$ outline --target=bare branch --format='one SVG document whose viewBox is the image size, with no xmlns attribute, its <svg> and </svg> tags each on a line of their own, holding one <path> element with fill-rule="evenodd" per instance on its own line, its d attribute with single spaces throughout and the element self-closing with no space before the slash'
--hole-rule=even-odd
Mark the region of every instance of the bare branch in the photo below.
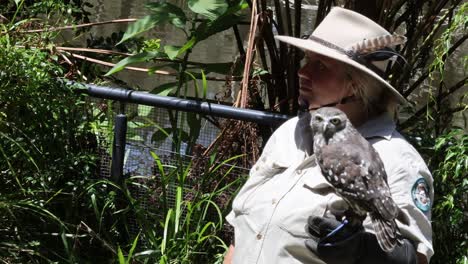
<svg viewBox="0 0 468 264">
<path fill-rule="evenodd" d="M 96 59 L 76 54 L 72 53 L 70 53 L 71 56 L 75 58 L 87 61 L 101 65 L 107 66 L 110 67 L 114 67 L 116 64 Z M 214 81 L 223 81 L 223 82 L 227 80 L 236 80 L 240 79 L 235 76 L 232 76 L 224 78 L 210 77 L 206 77 L 207 80 Z M 155 70 L 155 71 L 150 73 L 152 73 L 162 75 L 174 76 L 178 76 L 178 73 L 159 70 Z M 128 67 L 128 66 L 124 69 L 129 70 L 143 72 L 150 72 L 150 69 L 146 68 L 134 67 Z"/>
<path fill-rule="evenodd" d="M 49 32 L 56 31 L 73 29 L 101 25 L 109 24 L 122 23 L 129 23 L 137 21 L 139 19 L 133 18 L 129 18 L 127 19 L 119 19 L 107 21 L 99 22 L 88 23 L 82 24 L 74 25 L 59 27 L 53 27 L 45 29 L 28 30 L 24 31 L 20 31 L 19 33 L 30 33 Z"/>
</svg>

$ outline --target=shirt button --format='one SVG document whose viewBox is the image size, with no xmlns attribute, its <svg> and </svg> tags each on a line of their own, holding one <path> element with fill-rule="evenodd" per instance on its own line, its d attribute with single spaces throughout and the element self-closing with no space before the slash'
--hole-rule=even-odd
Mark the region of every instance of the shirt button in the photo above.
<svg viewBox="0 0 468 264">
<path fill-rule="evenodd" d="M 256 240 L 261 240 L 262 239 L 262 235 L 261 234 L 257 234 L 256 238 L 258 239 Z"/>
<path fill-rule="evenodd" d="M 277 200 L 276 199 L 272 199 L 272 203 L 273 205 L 277 203 Z"/>
<path fill-rule="evenodd" d="M 298 175 L 302 174 L 302 170 L 298 169 L 300 170 L 296 170 L 296 172 Z"/>
</svg>

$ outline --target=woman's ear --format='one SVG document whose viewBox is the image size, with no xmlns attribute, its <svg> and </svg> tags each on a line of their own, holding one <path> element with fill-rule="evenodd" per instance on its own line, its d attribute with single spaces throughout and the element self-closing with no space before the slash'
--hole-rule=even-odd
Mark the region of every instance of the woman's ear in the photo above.
<svg viewBox="0 0 468 264">
<path fill-rule="evenodd" d="M 358 94 L 357 87 L 353 80 L 349 77 L 347 80 L 347 84 L 346 89 L 347 90 L 345 96 L 357 95 Z"/>
</svg>

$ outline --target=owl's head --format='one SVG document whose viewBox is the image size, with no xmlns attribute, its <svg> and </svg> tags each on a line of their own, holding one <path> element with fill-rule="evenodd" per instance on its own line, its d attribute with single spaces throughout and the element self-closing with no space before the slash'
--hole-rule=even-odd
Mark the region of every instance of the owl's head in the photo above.
<svg viewBox="0 0 468 264">
<path fill-rule="evenodd" d="M 338 109 L 333 107 L 323 107 L 311 112 L 311 125 L 314 135 L 322 135 L 327 141 L 331 138 L 337 133 L 341 131 L 346 128 L 346 126 L 349 121 L 345 113 Z"/>
</svg>

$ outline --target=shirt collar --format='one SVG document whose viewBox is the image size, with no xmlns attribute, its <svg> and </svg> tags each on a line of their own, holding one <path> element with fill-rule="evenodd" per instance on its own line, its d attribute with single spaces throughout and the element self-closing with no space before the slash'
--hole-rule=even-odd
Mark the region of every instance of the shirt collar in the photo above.
<svg viewBox="0 0 468 264">
<path fill-rule="evenodd" d="M 375 137 L 381 137 L 387 140 L 391 139 L 392 135 L 396 128 L 396 126 L 394 122 L 388 113 L 385 113 L 377 117 L 368 121 L 356 129 L 361 133 L 361 135 L 367 139 Z"/>
</svg>

